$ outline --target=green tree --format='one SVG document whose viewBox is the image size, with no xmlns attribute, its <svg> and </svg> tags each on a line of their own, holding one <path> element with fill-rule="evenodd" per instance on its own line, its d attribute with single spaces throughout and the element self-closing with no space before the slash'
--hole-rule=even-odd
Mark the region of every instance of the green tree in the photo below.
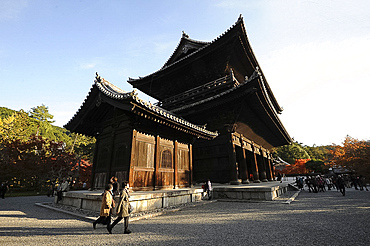
<svg viewBox="0 0 370 246">
<path fill-rule="evenodd" d="M 9 109 L 4 107 L 0 107 L 0 119 L 3 119 L 13 115 L 15 113 L 17 112 L 14 110 Z"/>
<path fill-rule="evenodd" d="M 91 166 L 95 144 L 95 138 L 85 136 L 77 134 L 71 133 L 66 129 L 52 125 L 53 115 L 50 114 L 47 106 L 43 105 L 32 108 L 27 114 L 22 110 L 18 112 L 10 110 L 6 108 L 0 108 L 0 180 L 15 180 L 17 184 L 27 187 L 31 187 L 39 189 L 46 180 L 50 179 L 66 177 L 77 177 L 82 175 L 86 181 L 91 173 Z"/>
<path fill-rule="evenodd" d="M 33 107 L 29 113 L 29 116 L 32 118 L 42 122 L 46 122 L 50 124 L 56 122 L 52 120 L 55 117 L 49 113 L 48 107 L 42 104 L 41 106 Z"/>
<path fill-rule="evenodd" d="M 312 158 L 310 159 L 322 160 L 322 161 L 328 158 L 329 152 L 329 150 L 333 147 L 329 146 L 319 146 L 313 145 L 312 147 L 310 146 L 303 146 L 303 147 L 309 155 Z"/>
<path fill-rule="evenodd" d="M 295 142 L 290 143 L 292 144 L 282 146 L 274 149 L 272 154 L 276 157 L 278 156 L 281 158 L 285 161 L 291 164 L 294 164 L 296 159 L 310 159 L 310 156 L 302 145 L 301 143 Z"/>
<path fill-rule="evenodd" d="M 327 173 L 329 169 L 329 166 L 326 166 L 324 161 L 320 160 L 312 159 L 314 160 L 307 161 L 305 165 L 307 169 L 311 170 L 316 173 Z"/>
<path fill-rule="evenodd" d="M 54 134 L 53 127 L 51 124 L 56 122 L 52 120 L 54 116 L 50 114 L 48 109 L 49 108 L 44 105 L 43 105 L 31 108 L 31 111 L 29 111 L 29 116 L 32 120 L 33 128 L 36 128 L 36 136 L 40 135 L 50 139 L 52 139 L 56 141 L 56 137 Z"/>
</svg>

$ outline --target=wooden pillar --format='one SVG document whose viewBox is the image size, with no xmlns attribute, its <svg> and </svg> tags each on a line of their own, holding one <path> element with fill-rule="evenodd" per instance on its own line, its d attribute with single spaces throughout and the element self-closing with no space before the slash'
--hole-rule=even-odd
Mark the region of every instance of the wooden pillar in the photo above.
<svg viewBox="0 0 370 246">
<path fill-rule="evenodd" d="M 174 187 L 173 187 L 174 189 L 178 188 L 178 143 L 176 139 L 174 142 L 174 149 L 173 158 L 174 168 L 173 166 L 174 170 Z"/>
<path fill-rule="evenodd" d="M 254 163 L 252 163 L 253 177 L 253 182 L 256 183 L 260 183 L 261 181 L 259 179 L 259 172 L 256 152 L 256 146 L 252 145 L 253 149 L 253 159 Z"/>
<path fill-rule="evenodd" d="M 230 184 L 235 185 L 241 184 L 240 183 L 238 177 L 236 162 L 236 156 L 235 145 L 233 142 L 233 134 L 231 133 L 229 133 L 229 145 L 228 143 L 229 149 L 229 154 L 230 172 Z"/>
<path fill-rule="evenodd" d="M 259 170 L 259 176 L 262 182 L 266 182 L 268 181 L 266 175 L 266 166 L 264 160 L 263 153 L 263 149 L 261 148 L 259 148 L 260 155 L 257 157 Z"/>
<path fill-rule="evenodd" d="M 136 142 L 137 132 L 134 128 L 132 133 L 131 150 L 131 155 L 129 169 L 129 185 L 130 187 L 134 187 L 134 170 L 135 158 L 138 158 L 135 151 L 136 151 Z"/>
<path fill-rule="evenodd" d="M 267 154 L 267 158 L 268 172 L 269 173 L 268 178 L 269 181 L 274 181 L 273 167 L 272 166 L 271 160 L 271 156 L 268 152 Z"/>
<path fill-rule="evenodd" d="M 154 178 L 153 177 L 154 182 L 153 189 L 155 190 L 157 186 L 160 186 L 160 182 L 159 181 L 160 177 L 159 176 L 160 158 L 160 136 L 158 135 L 156 136 L 155 147 L 155 157 Z"/>
<path fill-rule="evenodd" d="M 241 150 L 240 168 L 242 180 L 243 185 L 244 184 L 249 184 L 249 176 L 247 168 L 247 163 L 246 158 L 247 160 L 246 151 L 243 147 L 243 144 Z"/>
<path fill-rule="evenodd" d="M 98 160 L 98 155 L 100 144 L 100 138 L 98 137 L 97 136 L 95 146 L 95 150 L 93 158 L 92 175 L 91 174 L 92 179 L 90 181 L 91 188 L 95 188 L 95 178 L 96 168 Z"/>
<path fill-rule="evenodd" d="M 110 152 L 109 161 L 108 159 L 109 166 L 107 176 L 108 174 L 108 179 L 109 181 L 111 177 L 115 175 L 112 174 L 112 166 L 114 158 L 115 152 L 114 154 L 115 149 L 114 146 L 116 133 L 115 135 L 115 131 L 114 127 L 111 133 L 111 137 L 110 148 L 108 149 L 112 150 Z"/>
<path fill-rule="evenodd" d="M 193 159 L 192 146 L 193 145 L 189 144 L 189 187 L 191 187 L 194 185 L 192 184 L 193 178 L 193 166 L 192 161 Z"/>
</svg>

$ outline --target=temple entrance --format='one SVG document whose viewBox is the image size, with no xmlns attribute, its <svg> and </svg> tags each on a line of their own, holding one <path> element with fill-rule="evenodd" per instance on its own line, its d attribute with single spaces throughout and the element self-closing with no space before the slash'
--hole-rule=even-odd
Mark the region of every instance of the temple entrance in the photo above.
<svg viewBox="0 0 370 246">
<path fill-rule="evenodd" d="M 191 149 L 191 145 L 180 143 L 176 141 L 165 139 L 158 136 L 156 137 L 135 131 L 133 133 L 133 138 L 130 171 L 130 186 L 137 190 L 170 189 L 181 187 L 186 187 L 191 186 L 192 174 Z"/>
<path fill-rule="evenodd" d="M 133 141 L 132 146 L 130 176 L 130 186 L 139 188 L 144 189 L 151 189 L 154 185 L 154 180 L 155 162 L 154 164 L 155 156 L 155 140 L 154 136 L 144 134 L 134 131 Z"/>
<path fill-rule="evenodd" d="M 174 145 L 173 141 L 168 140 L 159 138 L 157 149 L 158 147 L 160 155 L 159 161 L 159 165 L 156 172 L 156 185 L 155 183 L 156 188 L 158 188 L 162 189 L 167 188 L 172 189 L 174 185 L 174 164 L 173 159 Z"/>
</svg>

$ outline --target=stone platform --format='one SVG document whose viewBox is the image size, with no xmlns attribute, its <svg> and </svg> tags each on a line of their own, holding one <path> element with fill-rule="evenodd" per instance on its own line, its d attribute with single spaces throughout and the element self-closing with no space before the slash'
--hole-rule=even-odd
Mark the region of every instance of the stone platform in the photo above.
<svg viewBox="0 0 370 246">
<path fill-rule="evenodd" d="M 204 194 L 200 184 L 195 186 L 196 187 L 170 190 L 144 191 L 130 192 L 130 202 L 133 209 L 132 213 L 137 213 L 175 206 L 187 203 L 192 203 L 201 201 Z M 272 201 L 288 191 L 288 183 L 286 182 L 280 183 L 272 180 L 271 182 L 255 183 L 239 185 L 213 184 L 212 199 L 226 199 Z M 101 202 L 103 190 L 91 191 L 84 190 L 82 191 L 70 191 L 63 194 L 63 200 L 58 203 L 83 209 L 94 211 L 100 211 Z M 119 198 L 117 197 L 114 199 L 118 202 Z"/>
<path fill-rule="evenodd" d="M 213 188 L 213 199 L 222 199 L 245 200 L 254 200 L 267 201 L 271 201 L 281 196 L 288 191 L 289 183 L 285 182 L 281 183 L 276 181 L 272 181 L 270 182 L 254 183 L 238 185 L 215 185 Z"/>
</svg>

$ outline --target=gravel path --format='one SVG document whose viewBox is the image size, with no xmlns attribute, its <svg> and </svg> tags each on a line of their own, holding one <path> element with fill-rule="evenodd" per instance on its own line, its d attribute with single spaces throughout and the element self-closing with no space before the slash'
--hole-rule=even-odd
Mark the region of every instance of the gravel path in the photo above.
<svg viewBox="0 0 370 246">
<path fill-rule="evenodd" d="M 52 198 L 44 197 L 13 197 L 0 200 L 0 245 L 353 245 L 369 245 L 370 239 L 370 192 L 348 189 L 345 198 L 338 191 L 330 191 L 322 193 L 309 193 L 305 191 L 301 192 L 291 204 L 284 204 L 280 202 L 264 202 L 260 203 L 242 202 L 215 202 L 200 206 L 188 206 L 179 211 L 148 219 L 132 222 L 129 227 L 134 232 L 128 235 L 123 233 L 123 224 L 118 224 L 113 230 L 113 234 L 109 235 L 106 229 L 101 225 L 94 231 L 91 222 L 66 214 L 35 206 L 36 202 L 42 203 L 51 202 Z"/>
</svg>

